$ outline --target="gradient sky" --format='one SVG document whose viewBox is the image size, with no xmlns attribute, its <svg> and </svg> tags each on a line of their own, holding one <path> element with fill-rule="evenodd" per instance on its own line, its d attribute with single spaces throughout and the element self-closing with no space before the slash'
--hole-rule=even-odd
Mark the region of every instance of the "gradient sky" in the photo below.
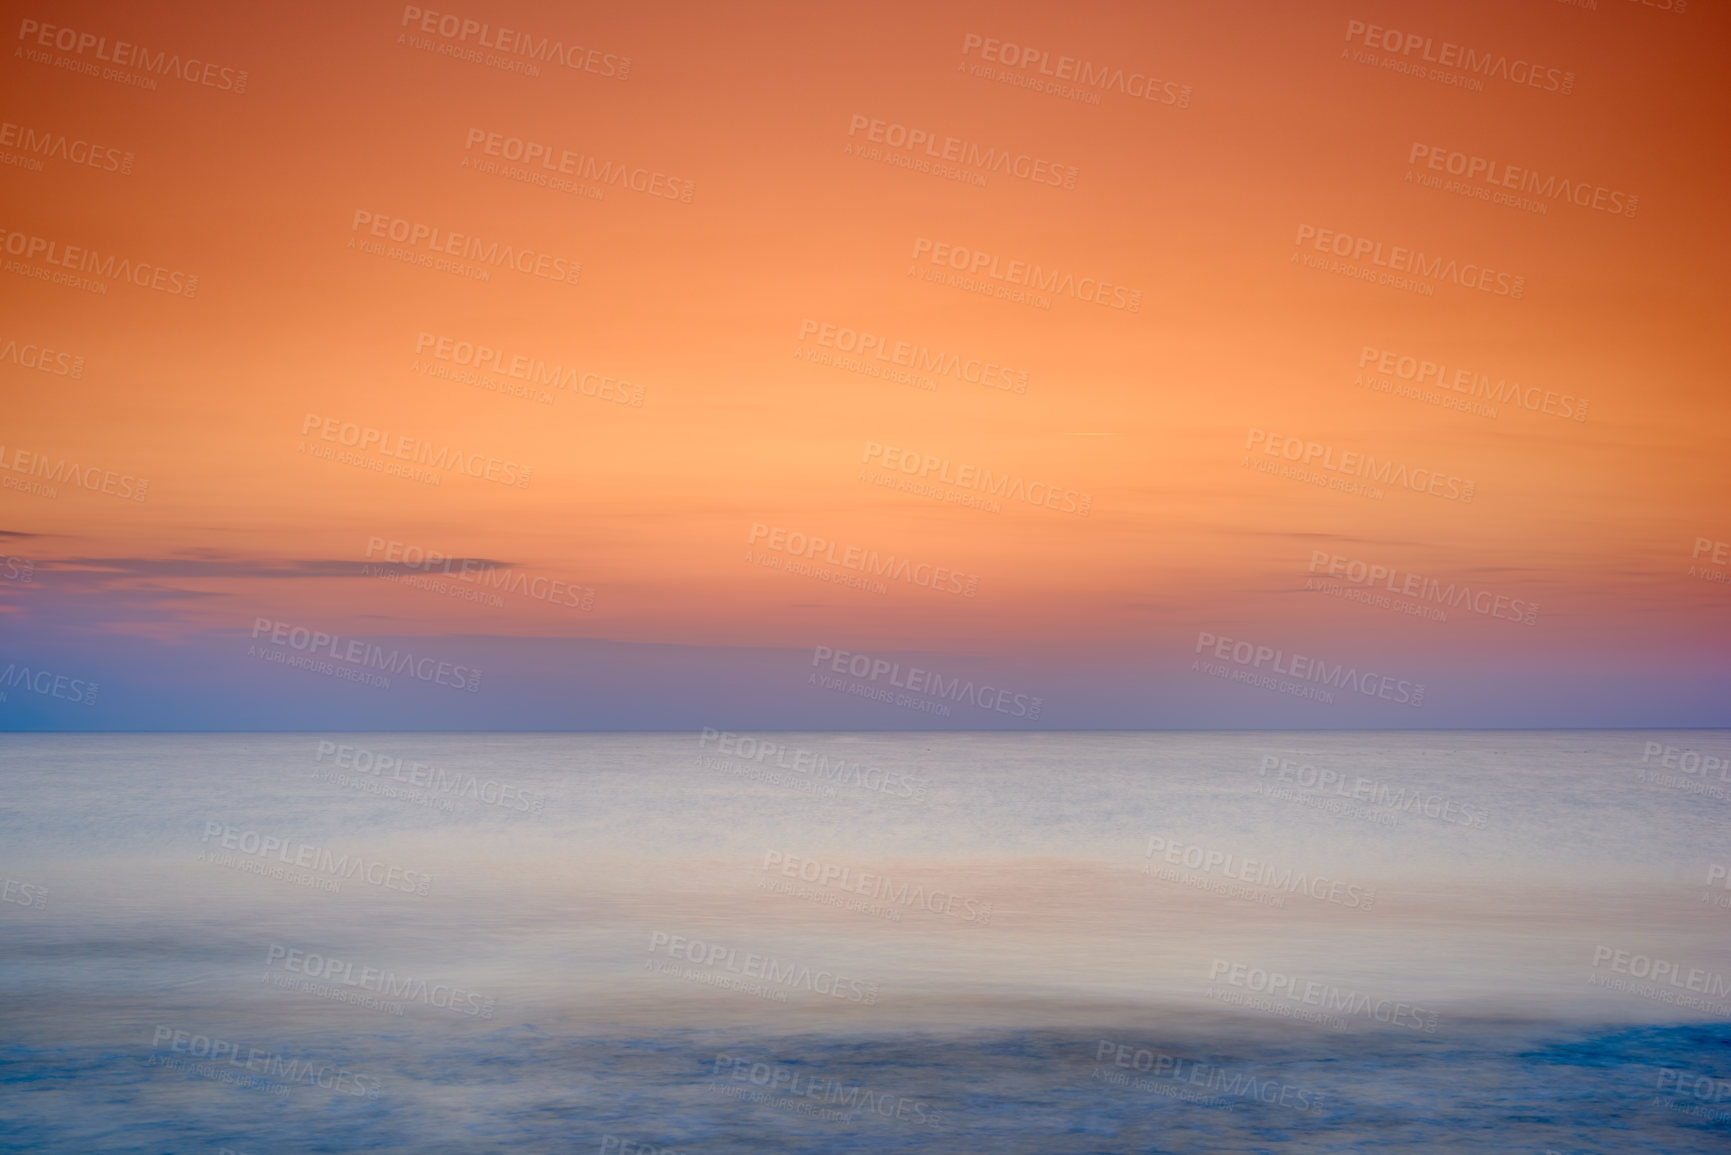
<svg viewBox="0 0 1731 1155">
<path fill-rule="evenodd" d="M 1725 466 L 1727 84 L 1722 10 L 1696 4 L 8 5 L 0 293 L 0 727 L 17 728 L 719 728 L 1731 725 L 1731 477 Z M 1333 702 L 1210 674 L 1204 634 L 1426 688 L 1418 707 L 1338 691 Z M 1530 625 L 1458 605 L 1436 620 L 1307 588 L 1318 553 L 1537 607 Z M 260 618 L 482 672 L 474 690 L 398 675 L 387 688 L 293 667 Z M 1443 496 L 1389 487 L 1379 498 L 1250 469 L 1271 436 L 1292 438 L 1447 478 Z M 938 245 L 1139 293 L 1136 311 L 1049 294 L 1048 308 L 943 284 Z M 575 283 L 491 266 L 489 280 L 394 258 L 429 253 L 370 235 L 373 219 L 401 219 L 582 266 Z M 826 324 L 1003 367 L 999 388 L 938 372 L 921 385 L 824 363 Z M 1055 488 L 1077 511 L 875 485 L 886 447 Z M 497 480 L 434 469 L 438 483 L 327 458 L 326 420 L 494 460 Z M 879 593 L 763 549 L 778 529 L 958 574 L 972 596 L 889 579 Z M 1495 416 L 1377 389 L 1381 352 L 1514 383 L 1553 414 L 1491 402 Z M 873 700 L 813 656 L 849 651 L 977 686 L 972 699 Z M 454 379 L 441 337 L 577 370 L 538 398 Z M 68 244 L 198 277 L 195 296 L 84 274 L 106 292 L 42 279 Z M 1497 203 L 1484 176 L 1447 172 L 1450 153 L 1569 181 L 1588 202 Z M 1369 283 L 1313 263 L 1346 260 L 1376 273 L 1397 248 L 1496 273 L 1489 292 L 1445 277 Z M 437 14 L 581 48 L 589 69 L 524 58 L 439 34 Z M 149 480 L 143 501 L 69 485 L 39 493 L 38 458 Z M 871 141 L 873 120 L 964 142 L 950 171 L 909 167 L 918 152 Z M 487 133 L 571 152 L 571 176 L 486 155 Z M 1042 161 L 1056 185 L 964 163 L 967 144 Z M 95 60 L 121 40 L 185 63 L 195 79 Z M 1106 67 L 1107 86 L 1034 87 L 1064 57 Z M 395 564 L 390 542 L 472 561 L 432 575 Z M 642 172 L 645 191 L 582 177 L 583 159 Z M 1421 63 L 1464 45 L 1495 74 Z M 1323 233 L 1348 234 L 1347 259 L 1316 250 Z"/>
</svg>

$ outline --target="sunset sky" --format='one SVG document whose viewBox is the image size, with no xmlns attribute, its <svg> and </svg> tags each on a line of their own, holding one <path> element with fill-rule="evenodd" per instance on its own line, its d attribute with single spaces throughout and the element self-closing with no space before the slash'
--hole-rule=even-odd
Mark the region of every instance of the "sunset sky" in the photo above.
<svg viewBox="0 0 1731 1155">
<path fill-rule="evenodd" d="M 1727 15 L 1627 1 L 1429 4 L 1082 5 L 1057 16 L 1030 5 L 476 5 L 455 11 L 388 4 L 230 6 L 10 5 L 0 156 L 5 195 L 0 447 L 0 727 L 19 729 L 773 729 L 1649 726 L 1731 725 L 1731 472 L 1727 472 Z"/>
</svg>

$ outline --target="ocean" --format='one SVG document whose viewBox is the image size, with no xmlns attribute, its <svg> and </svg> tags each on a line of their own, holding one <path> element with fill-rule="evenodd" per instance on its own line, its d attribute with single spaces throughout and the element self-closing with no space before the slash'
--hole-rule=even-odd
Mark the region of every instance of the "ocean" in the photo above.
<svg viewBox="0 0 1731 1155">
<path fill-rule="evenodd" d="M 623 1155 L 713 1152 L 1705 1152 L 1731 1150 L 1731 734 L 1719 732 L 800 734 L 704 732 L 697 734 L 0 735 L 0 1150 L 55 1152 L 612 1152 Z"/>
</svg>

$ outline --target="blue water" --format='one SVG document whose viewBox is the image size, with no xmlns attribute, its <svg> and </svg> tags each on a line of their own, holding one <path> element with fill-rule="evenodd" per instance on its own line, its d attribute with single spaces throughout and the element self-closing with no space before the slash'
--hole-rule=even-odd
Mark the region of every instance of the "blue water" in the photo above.
<svg viewBox="0 0 1731 1155">
<path fill-rule="evenodd" d="M 1731 1151 L 1731 830 L 1726 733 L 1472 733 L 1468 734 L 602 735 L 0 736 L 0 1148 L 98 1152 L 522 1151 L 676 1152 Z"/>
</svg>

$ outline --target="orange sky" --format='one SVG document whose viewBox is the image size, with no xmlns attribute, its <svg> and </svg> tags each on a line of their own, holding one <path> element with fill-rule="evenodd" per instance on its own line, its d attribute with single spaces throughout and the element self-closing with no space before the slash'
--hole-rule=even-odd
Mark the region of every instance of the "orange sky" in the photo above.
<svg viewBox="0 0 1731 1155">
<path fill-rule="evenodd" d="M 9 249 L 1 339 L 82 356 L 78 380 L 0 359 L 6 471 L 20 449 L 150 479 L 144 502 L 87 492 L 0 492 L 1 525 L 42 568 L 32 591 L 0 590 L 14 623 L 48 621 L 45 599 L 82 558 L 226 560 L 235 566 L 66 582 L 80 629 L 165 643 L 246 628 L 257 615 L 384 634 L 578 638 L 704 646 L 910 648 L 1033 659 L 1186 657 L 1197 629 L 1393 648 L 1411 668 L 1607 663 L 1634 649 L 1685 663 L 1724 650 L 1727 586 L 1687 575 L 1695 539 L 1731 540 L 1725 437 L 1725 14 L 1705 4 L 1677 13 L 1625 0 L 1430 6 L 1367 2 L 1300 6 L 754 5 L 746 13 L 692 4 L 581 10 L 550 4 L 472 4 L 453 17 L 594 50 L 591 72 L 542 62 L 539 77 L 438 53 L 441 9 L 329 4 L 238 14 L 222 6 L 12 5 L 0 120 L 134 154 L 128 174 L 58 159 L 2 166 L 7 231 L 198 275 L 194 298 L 110 280 L 103 295 L 39 279 L 47 260 Z M 1300 593 L 1313 550 L 1488 588 L 1542 607 L 1530 631 L 1467 613 L 1437 624 Z M 593 591 L 588 611 L 526 598 L 481 605 L 358 574 L 373 538 L 499 563 Z M 759 523 L 975 578 L 971 598 L 892 579 L 882 594 L 747 561 Z M 1247 469 L 1246 443 L 1259 432 L 1473 483 L 1471 503 L 1402 488 L 1367 497 Z M 1482 417 L 1363 385 L 1365 348 L 1394 353 L 1589 403 L 1582 421 L 1503 404 Z M 982 510 L 955 484 L 923 497 L 861 480 L 874 444 L 1088 496 L 1087 517 L 1013 500 Z M 446 471 L 437 485 L 309 455 L 325 418 L 494 459 L 525 487 Z M 811 361 L 825 350 L 807 320 L 1003 367 L 1025 392 L 927 373 L 929 389 Z M 495 266 L 488 281 L 391 258 L 371 222 L 396 218 L 575 265 L 576 284 Z M 1135 312 L 1055 294 L 1044 308 L 927 280 L 940 246 L 1141 294 Z M 244 93 L 158 74 L 155 92 L 58 65 L 97 54 L 41 47 L 45 24 L 248 73 Z M 485 345 L 579 371 L 547 403 L 432 375 L 421 335 Z M 1544 212 L 1493 202 L 1482 175 L 1447 190 L 1451 152 L 1637 201 L 1633 216 L 1543 197 Z M 1457 270 L 1400 288 L 1305 266 L 1321 233 L 1349 234 L 1365 268 L 1410 248 Z M 1400 67 L 1455 44 L 1496 60 L 1482 91 L 1385 66 L 1391 28 Z M 1107 87 L 1072 84 L 1086 99 L 1019 87 L 1066 57 L 1106 68 Z M 535 184 L 500 173 L 510 138 L 573 154 L 572 177 L 534 164 Z M 958 142 L 949 174 L 910 169 L 895 126 Z M 968 144 L 1038 160 L 1057 185 L 964 163 Z M 582 180 L 583 156 L 644 171 L 656 193 Z M 314 582 L 285 572 L 306 562 L 353 563 L 356 576 Z M 1026 68 L 979 59 L 993 41 L 1028 49 Z M 135 611 L 144 586 L 183 595 Z M 1462 268 L 1504 274 L 1470 288 Z"/>
</svg>

